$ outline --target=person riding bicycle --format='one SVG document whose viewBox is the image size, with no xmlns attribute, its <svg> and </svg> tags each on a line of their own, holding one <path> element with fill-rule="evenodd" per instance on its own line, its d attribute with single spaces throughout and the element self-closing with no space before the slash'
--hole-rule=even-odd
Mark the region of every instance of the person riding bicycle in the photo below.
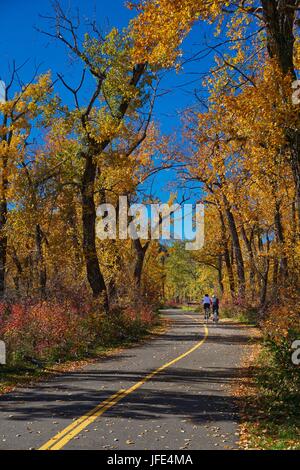
<svg viewBox="0 0 300 470">
<path fill-rule="evenodd" d="M 217 296 L 213 294 L 211 302 L 212 306 L 213 316 L 213 320 L 216 324 L 219 320 L 219 300 Z"/>
<path fill-rule="evenodd" d="M 203 298 L 202 302 L 204 309 L 204 318 L 207 322 L 209 320 L 210 314 L 211 300 L 208 294 L 205 294 L 204 298 Z"/>
</svg>

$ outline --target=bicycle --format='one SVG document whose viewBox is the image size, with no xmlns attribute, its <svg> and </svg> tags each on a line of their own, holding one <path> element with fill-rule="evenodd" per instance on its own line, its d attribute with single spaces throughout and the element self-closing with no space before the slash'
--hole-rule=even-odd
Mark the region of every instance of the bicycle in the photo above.
<svg viewBox="0 0 300 470">
<path fill-rule="evenodd" d="M 219 314 L 218 309 L 213 309 L 213 320 L 214 324 L 217 324 L 219 320 Z"/>
<path fill-rule="evenodd" d="M 204 319 L 206 323 L 208 323 L 210 316 L 210 307 L 208 306 L 204 306 Z"/>
</svg>

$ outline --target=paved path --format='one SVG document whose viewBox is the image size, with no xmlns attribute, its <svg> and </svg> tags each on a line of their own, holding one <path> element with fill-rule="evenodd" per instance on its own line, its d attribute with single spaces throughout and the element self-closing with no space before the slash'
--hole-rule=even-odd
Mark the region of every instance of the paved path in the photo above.
<svg viewBox="0 0 300 470">
<path fill-rule="evenodd" d="M 222 449 L 237 448 L 238 432 L 238 418 L 237 403 L 232 397 L 231 386 L 244 372 L 240 367 L 240 360 L 249 343 L 249 328 L 231 324 L 208 325 L 208 329 L 199 322 L 199 313 L 169 310 L 164 313 L 173 319 L 172 325 L 166 333 L 137 347 L 127 349 L 114 356 L 89 365 L 81 370 L 61 375 L 52 380 L 2 396 L 0 400 L 0 449 L 37 449 L 41 448 L 64 449 L 130 450 L 137 449 L 161 450 L 168 449 Z"/>
</svg>

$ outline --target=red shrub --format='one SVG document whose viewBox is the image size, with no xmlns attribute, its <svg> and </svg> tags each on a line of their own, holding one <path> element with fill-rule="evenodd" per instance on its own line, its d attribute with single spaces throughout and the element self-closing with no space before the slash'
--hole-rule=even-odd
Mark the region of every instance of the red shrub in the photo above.
<svg viewBox="0 0 300 470">
<path fill-rule="evenodd" d="M 86 327 L 85 322 L 87 315 L 85 311 L 81 311 L 71 302 L 66 301 L 61 303 L 44 302 L 7 305 L 0 305 L 0 334 L 7 343 L 9 354 L 13 359 L 20 359 L 26 355 L 43 359 L 48 358 L 56 359 L 64 356 L 73 355 L 82 351 L 94 339 L 92 334 Z"/>
<path fill-rule="evenodd" d="M 68 299 L 61 297 L 60 301 L 26 302 L 15 304 L 4 303 L 0 305 L 0 338 L 5 340 L 7 345 L 9 362 L 18 362 L 27 357 L 44 360 L 60 360 L 84 354 L 94 344 L 112 344 L 126 338 L 137 337 L 144 332 L 153 321 L 153 311 L 151 306 L 140 302 L 136 305 L 130 304 L 126 307 L 120 307 L 108 317 L 102 314 L 101 304 L 94 302 L 84 301 L 73 297 Z"/>
</svg>

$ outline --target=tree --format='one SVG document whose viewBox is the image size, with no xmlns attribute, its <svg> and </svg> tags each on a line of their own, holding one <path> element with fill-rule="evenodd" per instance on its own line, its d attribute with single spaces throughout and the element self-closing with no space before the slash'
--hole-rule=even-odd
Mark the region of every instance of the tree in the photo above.
<svg viewBox="0 0 300 470">
<path fill-rule="evenodd" d="M 292 248 L 289 233 L 294 233 L 292 240 L 297 238 L 294 228 L 294 205 L 295 189 L 292 183 L 293 177 L 290 166 L 286 164 L 285 130 L 287 123 L 293 120 L 294 111 L 289 103 L 282 103 L 282 97 L 277 93 L 278 75 L 274 74 L 274 65 L 267 63 L 252 84 L 246 84 L 237 96 L 233 91 L 222 95 L 212 92 L 210 107 L 206 112 L 187 112 L 185 131 L 190 153 L 184 177 L 186 181 L 199 181 L 204 186 L 207 204 L 216 208 L 214 226 L 218 227 L 222 237 L 216 240 L 225 263 L 231 292 L 235 291 L 235 281 L 231 267 L 235 265 L 240 297 L 245 297 L 246 289 L 251 292 L 252 300 L 259 295 L 262 305 L 266 302 L 270 280 L 271 269 L 273 269 L 272 290 L 274 294 L 279 281 L 284 286 L 291 282 L 297 282 L 297 270 L 289 274 L 289 266 L 294 258 L 293 250 L 297 250 L 297 244 Z M 228 244 L 233 247 L 233 257 L 228 249 Z M 288 80 L 283 80 L 282 87 L 288 86 Z M 210 236 L 205 241 L 210 248 Z"/>
<path fill-rule="evenodd" d="M 165 66 L 173 65 L 179 53 L 179 48 L 182 41 L 196 21 L 202 20 L 211 22 L 216 21 L 218 25 L 225 21 L 229 29 L 231 48 L 236 51 L 236 57 L 232 53 L 229 59 L 223 57 L 223 65 L 241 73 L 246 81 L 252 80 L 243 72 L 244 65 L 261 47 L 261 41 L 252 43 L 248 40 L 255 28 L 263 33 L 262 38 L 277 77 L 282 102 L 291 104 L 292 96 L 291 85 L 296 76 L 296 69 L 298 61 L 299 47 L 297 28 L 300 4 L 299 0 L 252 0 L 248 2 L 241 0 L 232 4 L 224 0 L 186 0 L 182 1 L 164 0 L 147 0 L 136 4 L 140 13 L 133 21 L 133 35 L 135 42 L 135 57 L 154 64 L 161 64 Z M 298 229 L 300 225 L 300 167 L 299 110 L 296 106 L 293 118 L 286 127 L 285 134 L 285 142 L 288 149 L 286 153 L 286 162 L 291 165 L 294 181 L 298 215 Z M 247 50 L 241 55 L 242 44 L 247 44 Z M 239 59 L 244 59 L 241 67 L 236 63 Z M 287 81 L 289 87 L 281 87 L 283 81 Z"/>
<path fill-rule="evenodd" d="M 148 101 L 149 86 L 152 82 L 153 76 L 145 63 L 134 63 L 131 58 L 130 51 L 130 40 L 126 32 L 120 33 L 114 28 L 104 39 L 95 27 L 93 29 L 94 35 L 86 34 L 83 41 L 79 40 L 77 32 L 80 23 L 74 24 L 66 15 L 60 6 L 56 3 L 56 16 L 52 19 L 56 26 L 55 34 L 48 32 L 44 33 L 62 42 L 83 64 L 82 78 L 78 87 L 74 88 L 65 82 L 62 76 L 58 76 L 65 86 L 72 94 L 74 98 L 74 110 L 67 109 L 55 130 L 59 132 L 68 129 L 69 136 L 72 140 L 75 131 L 79 143 L 78 154 L 81 168 L 80 183 L 83 241 L 83 250 L 85 259 L 87 275 L 94 297 L 103 297 L 106 310 L 108 309 L 108 296 L 104 277 L 100 267 L 96 246 L 95 229 L 96 215 L 95 192 L 104 203 L 105 191 L 101 187 L 96 190 L 96 180 L 100 183 L 103 170 L 106 164 L 106 153 L 108 149 L 112 149 L 121 140 L 125 138 L 132 121 L 136 118 L 138 110 L 144 107 Z M 139 145 L 144 140 L 150 120 L 148 119 L 140 126 L 131 142 L 131 147 L 127 149 L 127 158 Z M 79 95 L 84 85 L 85 78 L 87 71 L 94 82 L 94 88 L 86 106 L 80 105 Z"/>
<path fill-rule="evenodd" d="M 26 148 L 29 144 L 29 140 L 34 123 L 38 118 L 42 119 L 44 113 L 50 113 L 55 104 L 51 96 L 52 85 L 50 76 L 49 74 L 43 75 L 27 84 L 23 86 L 11 97 L 10 95 L 16 80 L 18 68 L 14 65 L 10 81 L 6 89 L 6 99 L 4 103 L 0 103 L 0 112 L 3 117 L 2 124 L 0 128 L 0 143 L 1 171 L 0 190 L 1 194 L 0 207 L 0 296 L 3 297 L 5 292 L 5 280 L 7 257 L 7 233 L 8 203 L 13 204 L 14 193 L 13 190 L 13 182 L 19 167 L 25 161 Z M 40 241 L 40 233 L 37 229 L 36 238 Z"/>
<path fill-rule="evenodd" d="M 213 288 L 215 279 L 214 280 L 213 270 L 208 264 L 200 266 L 199 262 L 199 258 L 194 255 L 194 253 L 185 250 L 185 243 L 177 241 L 173 243 L 167 250 L 168 256 L 165 262 L 165 269 L 166 277 L 165 282 L 166 300 L 172 300 L 180 303 L 184 303 L 190 301 L 200 301 L 201 296 L 208 290 L 210 291 Z"/>
</svg>

